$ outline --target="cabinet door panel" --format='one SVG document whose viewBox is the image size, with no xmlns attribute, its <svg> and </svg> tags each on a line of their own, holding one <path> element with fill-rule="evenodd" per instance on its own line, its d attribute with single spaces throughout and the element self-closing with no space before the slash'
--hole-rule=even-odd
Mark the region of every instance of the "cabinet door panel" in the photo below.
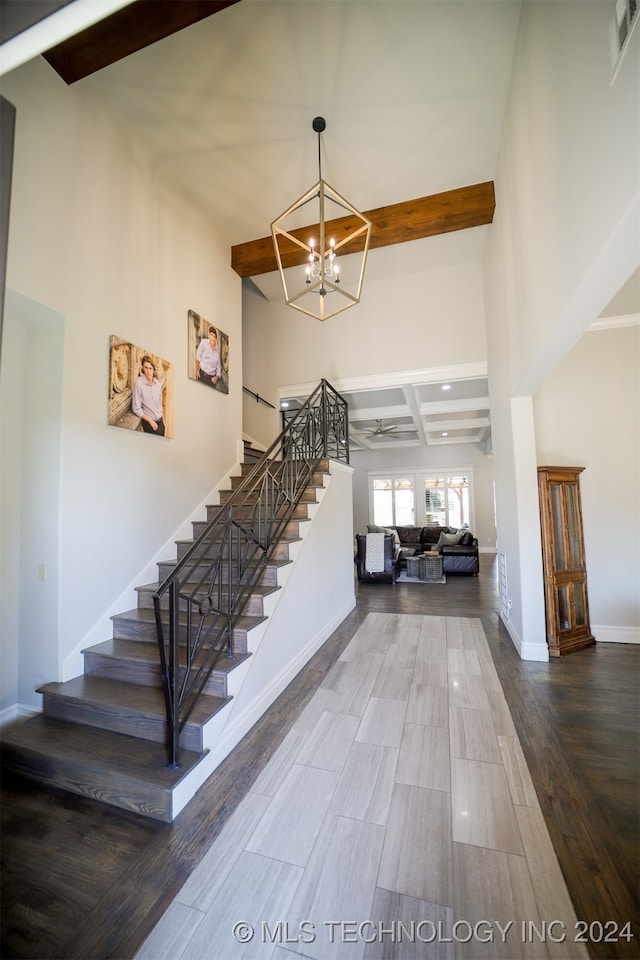
<svg viewBox="0 0 640 960">
<path fill-rule="evenodd" d="M 569 547 L 569 569 L 580 569 L 582 564 L 580 529 L 580 525 L 577 504 L 577 485 L 570 483 L 565 485 L 566 498 L 567 524 Z"/>
<path fill-rule="evenodd" d="M 580 582 L 575 582 L 572 586 L 574 619 L 576 627 L 584 627 L 587 623 L 587 607 L 586 588 L 584 583 Z"/>
<path fill-rule="evenodd" d="M 563 508 L 563 486 L 556 483 L 550 483 L 550 505 L 552 520 L 553 565 L 555 570 L 565 570 L 567 566 L 564 533 L 565 526 Z"/>
<path fill-rule="evenodd" d="M 564 631 L 570 630 L 572 626 L 571 621 L 571 604 L 569 586 L 570 585 L 567 584 L 556 587 L 556 603 L 557 625 L 558 634 Z"/>
</svg>

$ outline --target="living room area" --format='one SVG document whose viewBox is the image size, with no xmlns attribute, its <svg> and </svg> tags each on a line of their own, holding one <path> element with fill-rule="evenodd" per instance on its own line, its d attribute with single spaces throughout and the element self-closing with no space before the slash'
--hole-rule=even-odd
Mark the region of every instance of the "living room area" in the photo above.
<svg viewBox="0 0 640 960">
<path fill-rule="evenodd" d="M 485 362 L 451 364 L 448 368 L 402 371 L 394 374 L 339 378 L 340 392 L 348 406 L 349 462 L 353 472 L 353 526 L 355 571 L 358 578 L 386 582 L 445 582 L 448 575 L 478 575 L 482 553 L 491 561 L 496 552 L 493 463 L 488 381 Z M 392 544 L 380 543 L 385 553 L 381 571 L 365 575 L 365 539 L 378 533 L 392 537 Z M 281 390 L 280 409 L 284 420 L 292 417 L 305 401 L 304 391 L 301 385 Z M 253 403 L 250 412 L 254 419 L 257 412 Z"/>
</svg>

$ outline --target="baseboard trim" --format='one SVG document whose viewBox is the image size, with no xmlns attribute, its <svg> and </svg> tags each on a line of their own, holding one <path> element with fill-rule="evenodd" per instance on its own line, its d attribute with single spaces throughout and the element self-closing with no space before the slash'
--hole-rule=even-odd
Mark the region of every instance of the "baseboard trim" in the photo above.
<svg viewBox="0 0 640 960">
<path fill-rule="evenodd" d="M 546 644 L 525 643 L 511 623 L 500 613 L 499 618 L 507 631 L 521 659 L 526 660 L 540 662 L 547 662 L 549 658 L 548 648 Z"/>
<path fill-rule="evenodd" d="M 598 643 L 640 644 L 640 627 L 603 625 L 597 625 L 591 624 L 591 631 Z M 549 659 L 548 652 L 546 656 L 541 655 L 542 651 L 541 645 L 523 643 L 513 626 L 506 618 L 499 613 L 499 618 L 503 624 L 521 658 L 526 660 L 545 661 Z"/>
<path fill-rule="evenodd" d="M 591 630 L 596 639 L 596 642 L 607 643 L 636 644 L 640 644 L 640 627 L 611 626 L 603 625 L 595 625 L 591 624 Z"/>
<path fill-rule="evenodd" d="M 7 707 L 0 711 L 0 728 L 20 718 L 33 716 L 41 712 L 35 707 L 20 703 L 16 703 Z"/>
</svg>

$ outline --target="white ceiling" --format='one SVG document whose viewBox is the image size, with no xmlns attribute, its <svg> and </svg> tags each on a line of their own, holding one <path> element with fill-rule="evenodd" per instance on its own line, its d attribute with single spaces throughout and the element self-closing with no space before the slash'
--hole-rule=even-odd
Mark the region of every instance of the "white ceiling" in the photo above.
<svg viewBox="0 0 640 960">
<path fill-rule="evenodd" d="M 326 132 L 322 136 L 322 176 L 362 211 L 494 179 L 498 149 L 520 13 L 517 0 L 242 0 L 234 5 L 78 82 L 77 87 L 100 93 L 154 150 L 158 172 L 173 179 L 210 217 L 229 246 L 270 235 L 270 223 L 318 179 L 318 141 L 311 124 L 317 114 L 326 118 Z M 448 392 L 433 370 L 406 377 L 403 382 L 361 384 L 343 391 L 350 404 L 350 434 L 355 448 L 469 442 L 491 447 L 486 369 L 455 377 Z M 426 256 L 433 265 L 479 261 L 489 226 L 370 251 L 366 275 L 397 276 L 423 270 Z M 253 279 L 268 299 L 282 296 L 277 273 Z M 397 428 L 372 437 L 376 422 Z"/>
<path fill-rule="evenodd" d="M 312 128 L 313 117 L 322 115 L 328 124 L 323 137 L 322 176 L 361 211 L 493 179 L 520 9 L 514 0 L 243 0 L 236 4 L 85 79 L 77 85 L 99 89 L 118 112 L 149 142 L 158 159 L 158 169 L 174 178 L 211 217 L 229 245 L 270 235 L 270 223 L 317 180 L 317 137 Z"/>
</svg>

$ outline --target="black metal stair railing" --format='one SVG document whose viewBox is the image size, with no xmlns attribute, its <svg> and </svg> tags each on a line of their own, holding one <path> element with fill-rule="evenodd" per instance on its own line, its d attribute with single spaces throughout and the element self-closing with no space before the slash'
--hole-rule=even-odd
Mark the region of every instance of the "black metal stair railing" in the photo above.
<svg viewBox="0 0 640 960">
<path fill-rule="evenodd" d="M 221 656 L 233 657 L 233 636 L 253 588 L 260 578 L 321 460 L 329 458 L 349 463 L 348 415 L 346 402 L 326 380 L 322 380 L 300 409 L 291 415 L 282 432 L 242 482 L 155 592 L 153 598 L 168 727 L 170 766 L 179 767 L 180 735 Z"/>
</svg>

